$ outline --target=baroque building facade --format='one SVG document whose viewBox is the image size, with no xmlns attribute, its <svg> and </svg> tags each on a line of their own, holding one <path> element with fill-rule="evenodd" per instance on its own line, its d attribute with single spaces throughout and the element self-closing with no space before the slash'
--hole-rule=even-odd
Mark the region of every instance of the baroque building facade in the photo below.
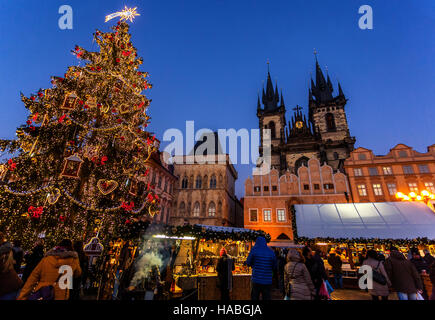
<svg viewBox="0 0 435 320">
<path fill-rule="evenodd" d="M 345 108 L 347 101 L 339 82 L 338 85 L 338 94 L 333 96 L 334 89 L 329 74 L 326 79 L 316 57 L 316 82 L 311 78 L 311 86 L 308 91 L 308 117 L 302 113 L 303 108 L 298 105 L 293 109 L 292 121 L 286 122 L 286 109 L 283 96 L 278 94 L 278 84 L 274 90 L 269 70 L 267 76 L 266 89 L 263 88 L 262 99 L 258 96 L 257 109 L 257 115 L 260 129 L 270 129 L 271 141 L 271 165 L 283 174 L 288 170 L 296 174 L 299 167 L 306 164 L 310 158 L 317 158 L 321 164 L 327 164 L 332 167 L 334 171 L 344 172 L 344 162 L 354 148 L 355 138 L 350 135 Z M 261 145 L 263 144 L 263 130 L 261 130 Z M 261 147 L 260 147 L 260 156 L 264 155 Z"/>
<path fill-rule="evenodd" d="M 242 205 L 235 195 L 235 181 L 237 180 L 238 174 L 230 160 L 229 155 L 222 152 L 218 139 L 217 134 L 213 133 L 202 137 L 189 155 L 179 156 L 174 156 L 174 173 L 179 180 L 174 189 L 174 199 L 170 221 L 170 225 L 199 224 L 221 226 L 241 226 L 243 223 L 243 212 Z M 212 151 L 205 149 L 202 160 L 195 154 L 197 149 L 208 139 L 214 139 L 213 146 L 217 146 Z"/>
<path fill-rule="evenodd" d="M 398 191 L 407 194 L 411 192 L 420 193 L 423 189 L 435 194 L 435 145 L 428 146 L 426 153 L 421 153 L 404 144 L 399 144 L 389 150 L 391 151 L 385 155 L 374 155 L 373 151 L 362 147 L 355 149 L 345 163 L 345 169 L 348 176 L 351 187 L 353 202 L 385 202 L 398 201 L 395 196 Z"/>
</svg>

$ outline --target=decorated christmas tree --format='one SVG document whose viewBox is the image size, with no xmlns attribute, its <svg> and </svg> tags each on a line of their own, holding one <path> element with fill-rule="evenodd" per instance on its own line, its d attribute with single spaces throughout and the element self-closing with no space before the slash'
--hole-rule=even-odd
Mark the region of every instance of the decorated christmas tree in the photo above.
<svg viewBox="0 0 435 320">
<path fill-rule="evenodd" d="M 0 150 L 13 156 L 0 167 L 0 231 L 5 232 L 10 239 L 22 239 L 28 247 L 39 237 L 44 236 L 50 245 L 65 237 L 84 240 L 98 232 L 100 239 L 108 240 L 116 236 L 120 228 L 159 211 L 159 197 L 153 191 L 153 187 L 147 181 L 147 161 L 156 148 L 155 137 L 146 131 L 150 119 L 147 112 L 150 102 L 142 92 L 152 87 L 147 80 L 149 74 L 138 70 L 143 60 L 137 56 L 136 49 L 130 41 L 129 26 L 125 21 L 121 21 L 112 27 L 112 32 L 95 31 L 94 39 L 99 46 L 99 52 L 90 52 L 79 46 L 74 47 L 73 53 L 82 62 L 77 66 L 70 66 L 63 77 L 52 77 L 52 88 L 38 91 L 29 97 L 21 95 L 23 103 L 30 113 L 26 123 L 16 130 L 17 140 L 0 140 Z"/>
</svg>

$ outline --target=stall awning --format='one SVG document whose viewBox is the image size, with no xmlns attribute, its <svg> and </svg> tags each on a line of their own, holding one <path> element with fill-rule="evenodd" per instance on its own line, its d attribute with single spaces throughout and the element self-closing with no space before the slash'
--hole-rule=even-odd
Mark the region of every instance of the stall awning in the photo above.
<svg viewBox="0 0 435 320">
<path fill-rule="evenodd" d="M 427 238 L 431 240 L 435 239 L 435 214 L 429 207 L 422 203 L 412 202 L 384 202 L 382 203 L 361 203 L 327 204 L 295 205 L 295 212 L 297 231 L 298 237 L 315 238 L 357 238 L 404 239 Z"/>
</svg>

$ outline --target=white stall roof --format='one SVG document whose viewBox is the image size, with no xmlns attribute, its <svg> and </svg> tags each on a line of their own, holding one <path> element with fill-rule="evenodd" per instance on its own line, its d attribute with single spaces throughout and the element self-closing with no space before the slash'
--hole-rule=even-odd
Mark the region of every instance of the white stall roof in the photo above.
<svg viewBox="0 0 435 320">
<path fill-rule="evenodd" d="M 316 238 L 360 238 L 399 239 L 409 239 L 422 238 L 435 239 L 435 213 L 429 207 L 422 203 L 412 202 L 384 202 L 380 203 L 359 203 L 325 204 L 295 205 L 296 213 L 296 217 L 297 233 L 299 237 Z"/>
</svg>

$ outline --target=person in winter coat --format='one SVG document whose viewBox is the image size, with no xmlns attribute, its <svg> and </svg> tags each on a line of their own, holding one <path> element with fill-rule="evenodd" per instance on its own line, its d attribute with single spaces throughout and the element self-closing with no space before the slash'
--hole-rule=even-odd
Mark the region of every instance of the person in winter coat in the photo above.
<svg viewBox="0 0 435 320">
<path fill-rule="evenodd" d="M 22 280 L 18 276 L 14 268 L 13 247 L 11 243 L 7 242 L 0 244 L 0 300 L 15 300 L 22 285 Z"/>
<path fill-rule="evenodd" d="M 17 240 L 16 240 L 12 243 L 14 244 L 13 249 L 13 257 L 15 262 L 14 264 L 14 268 L 18 275 L 19 274 L 21 273 L 21 266 L 23 261 L 24 255 L 23 249 L 21 247 L 21 241 Z"/>
<path fill-rule="evenodd" d="M 221 300 L 226 301 L 230 301 L 230 292 L 232 289 L 232 273 L 235 269 L 234 262 L 233 264 L 233 259 L 229 258 L 225 249 L 226 248 L 222 248 L 220 252 L 220 257 L 217 264 L 216 269 L 218 276 L 218 284 L 221 291 Z"/>
<path fill-rule="evenodd" d="M 375 250 L 368 250 L 366 255 L 367 259 L 363 261 L 363 265 L 366 265 L 371 267 L 373 271 L 376 271 L 383 275 L 386 279 L 387 283 L 383 285 L 372 280 L 373 288 L 368 290 L 371 295 L 373 300 L 379 300 L 379 295 L 382 300 L 388 300 L 389 292 L 389 286 L 391 286 L 391 282 L 387 274 L 383 262 L 379 258 L 379 256 Z"/>
<path fill-rule="evenodd" d="M 340 257 L 341 256 L 336 255 L 335 250 L 331 249 L 329 256 L 327 260 L 329 264 L 330 264 L 332 268 L 332 272 L 334 276 L 334 281 L 336 290 L 338 288 L 342 289 L 343 287 L 342 272 L 342 261 Z"/>
<path fill-rule="evenodd" d="M 52 285 L 56 283 L 54 287 L 54 300 L 68 300 L 69 296 L 69 289 L 60 289 L 58 281 L 60 277 L 59 268 L 64 265 L 69 265 L 72 269 L 74 279 L 80 276 L 82 272 L 80 266 L 77 252 L 73 251 L 71 241 L 67 239 L 62 241 L 59 245 L 46 253 L 44 257 L 31 274 L 21 291 L 18 300 L 26 300 L 31 293 L 33 288 L 35 292 L 43 287 Z"/>
<path fill-rule="evenodd" d="M 252 268 L 251 300 L 259 300 L 260 294 L 261 294 L 263 300 L 271 300 L 271 291 L 273 272 L 277 268 L 277 263 L 275 255 L 272 249 L 268 248 L 264 237 L 261 236 L 257 238 L 255 245 L 252 248 L 246 261 L 246 264 Z"/>
<path fill-rule="evenodd" d="M 429 273 L 429 266 L 425 259 L 422 258 L 418 250 L 416 248 L 411 251 L 412 253 L 412 257 L 410 260 L 414 265 L 416 268 L 418 273 L 420 274 L 423 272 Z"/>
<path fill-rule="evenodd" d="M 70 300 L 78 300 L 80 299 L 81 287 L 85 285 L 88 267 L 88 259 L 83 249 L 83 242 L 81 241 L 75 241 L 73 245 L 73 249 L 76 253 L 77 252 L 80 265 L 82 272 L 80 276 L 73 279 L 73 288 L 70 296 Z"/>
<path fill-rule="evenodd" d="M 26 282 L 31 273 L 34 269 L 37 266 L 44 256 L 44 241 L 41 239 L 36 242 L 34 247 L 33 248 L 31 253 L 26 255 L 24 258 L 25 262 L 25 267 L 22 275 L 22 279 L 24 283 Z"/>
<path fill-rule="evenodd" d="M 435 258 L 430 254 L 429 250 L 425 249 L 422 251 L 426 254 L 425 255 L 423 258 L 426 262 L 428 266 L 431 266 L 434 262 L 435 264 Z"/>
<path fill-rule="evenodd" d="M 435 300 L 435 262 L 431 264 L 430 273 L 430 278 L 432 285 L 432 291 L 431 295 L 429 299 L 431 300 Z"/>
<path fill-rule="evenodd" d="M 316 291 L 309 272 L 307 268 L 304 263 L 303 259 L 300 253 L 295 249 L 290 249 L 288 253 L 287 258 L 288 263 L 286 264 L 284 274 L 286 290 L 286 295 L 292 300 L 311 300 L 315 297 Z"/>
<path fill-rule="evenodd" d="M 323 261 L 318 252 L 314 253 L 309 246 L 304 247 L 302 254 L 305 260 L 305 265 L 310 274 L 311 279 L 314 285 L 316 291 L 315 298 L 317 301 L 319 298 L 319 291 L 324 280 L 327 280 L 327 277 Z"/>
<path fill-rule="evenodd" d="M 384 265 L 385 269 L 395 291 L 396 289 L 399 300 L 417 300 L 417 293 L 422 293 L 423 287 L 421 279 L 414 265 L 408 260 L 404 256 L 397 248 L 393 247 L 390 250 L 390 257 L 386 259 Z"/>
</svg>

